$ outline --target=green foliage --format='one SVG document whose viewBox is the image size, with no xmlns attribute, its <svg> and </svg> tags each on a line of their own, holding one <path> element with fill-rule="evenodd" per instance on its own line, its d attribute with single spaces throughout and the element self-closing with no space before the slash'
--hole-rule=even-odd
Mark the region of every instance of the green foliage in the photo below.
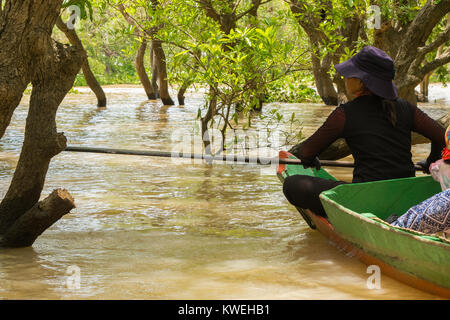
<svg viewBox="0 0 450 320">
<path fill-rule="evenodd" d="M 432 77 L 431 78 L 431 82 L 441 82 L 445 87 L 447 86 L 447 82 L 450 82 L 450 73 L 447 64 L 436 69 Z"/>
<path fill-rule="evenodd" d="M 266 102 L 280 102 L 295 103 L 308 102 L 319 103 L 321 100 L 314 89 L 310 86 L 308 86 L 308 83 L 304 80 L 309 78 L 309 83 L 312 83 L 313 79 L 310 75 L 304 73 L 300 74 L 291 74 L 285 77 L 279 79 L 268 84 L 265 99 Z"/>
<path fill-rule="evenodd" d="M 210 17 L 197 1 L 187 0 L 159 1 L 160 5 L 154 7 L 143 0 L 125 1 L 127 12 L 143 30 L 155 30 L 154 37 L 162 40 L 165 46 L 169 80 L 171 84 L 196 84 L 210 89 L 204 106 L 197 115 L 202 120 L 213 102 L 215 106 L 209 124 L 218 128 L 223 132 L 234 123 L 237 124 L 241 115 L 245 115 L 247 119 L 244 123 L 247 127 L 251 126 L 251 111 L 261 97 L 265 97 L 272 82 L 280 82 L 297 68 L 306 68 L 307 42 L 294 41 L 293 37 L 299 30 L 296 24 L 292 23 L 289 9 L 280 1 L 269 8 L 261 7 L 258 20 L 244 15 L 233 23 L 237 25 L 227 33 L 223 32 L 224 28 L 215 20 Z M 237 1 L 230 7 L 231 2 L 213 1 L 214 10 L 221 15 L 228 14 L 231 18 L 249 9 L 251 1 Z M 314 96 L 311 89 L 304 86 L 300 88 L 300 95 Z M 298 99 L 299 95 L 284 98 Z"/>
<path fill-rule="evenodd" d="M 193 84 L 208 88 L 212 86 L 212 92 L 226 118 L 227 109 L 239 105 L 239 111 L 246 113 L 251 110 L 259 98 L 265 97 L 267 102 L 277 101 L 292 102 L 319 101 L 317 94 L 311 87 L 312 79 L 310 50 L 314 50 L 319 58 L 332 57 L 327 72 L 334 76 L 333 64 L 349 59 L 365 45 L 373 43 L 372 29 L 363 28 L 369 37 L 366 41 L 360 38 L 349 48 L 345 43 L 346 39 L 342 32 L 346 27 L 346 20 L 353 16 L 364 17 L 369 11 L 370 5 L 375 4 L 381 8 L 382 20 L 390 19 L 401 24 L 412 20 L 427 0 L 401 2 L 396 0 L 352 0 L 338 1 L 294 0 L 306 10 L 301 14 L 294 15 L 289 8 L 288 2 L 281 0 L 273 0 L 259 8 L 257 19 L 247 13 L 235 22 L 237 27 L 228 34 L 222 32 L 219 23 L 207 15 L 200 2 L 195 0 L 159 0 L 157 6 L 153 0 L 65 0 L 63 6 L 77 5 L 81 8 L 83 20 L 78 33 L 87 51 L 92 69 L 101 84 L 130 83 L 139 83 L 135 67 L 135 58 L 138 46 L 134 27 L 125 21 L 117 9 L 118 4 L 124 5 L 139 27 L 148 30 L 156 30 L 155 37 L 162 40 L 166 54 L 169 83 L 178 87 L 184 84 Z M 212 0 L 213 7 L 218 14 L 236 16 L 247 11 L 253 5 L 251 0 Z M 320 40 L 311 42 L 298 22 L 298 17 L 306 20 L 319 19 L 317 30 L 321 35 Z M 446 66 L 437 69 L 431 80 L 448 82 L 448 74 Z M 430 42 L 446 27 L 443 21 L 434 29 Z M 75 81 L 75 85 L 86 85 L 81 73 Z M 426 56 L 427 61 L 435 60 L 436 50 Z M 147 49 L 146 66 L 150 62 Z M 209 107 L 207 102 L 201 114 Z M 230 118 L 235 113 L 230 109 Z"/>
<path fill-rule="evenodd" d="M 280 147 L 290 146 L 298 144 L 303 139 L 302 130 L 302 122 L 298 118 L 294 112 L 288 117 L 283 116 L 278 108 L 274 108 L 269 111 L 268 115 L 260 114 L 258 117 L 265 131 L 265 137 L 267 137 L 266 146 L 264 147 L 270 147 L 271 139 L 274 132 L 279 133 L 279 141 Z"/>
<path fill-rule="evenodd" d="M 93 19 L 81 21 L 80 26 L 76 31 L 86 50 L 89 58 L 89 63 L 92 71 L 101 85 L 112 84 L 139 84 L 139 79 L 135 67 L 135 58 L 138 47 L 134 37 L 130 36 L 131 32 L 128 23 L 118 14 L 116 10 L 107 5 L 105 1 L 92 0 L 90 1 L 71 1 L 71 4 L 76 4 L 80 2 L 90 3 Z M 80 71 L 75 80 L 74 86 L 85 86 L 87 85 L 82 73 Z M 55 34 L 61 36 L 59 31 L 55 30 Z"/>
</svg>

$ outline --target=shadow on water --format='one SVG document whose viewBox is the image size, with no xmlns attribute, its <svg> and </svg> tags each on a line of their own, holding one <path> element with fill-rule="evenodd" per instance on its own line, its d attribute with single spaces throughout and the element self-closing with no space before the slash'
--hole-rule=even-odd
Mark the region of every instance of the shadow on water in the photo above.
<svg viewBox="0 0 450 320">
<path fill-rule="evenodd" d="M 158 121 L 163 123 L 168 121 L 168 117 L 167 112 L 169 108 L 174 106 L 163 105 L 157 100 L 147 100 L 139 104 L 139 105 L 136 109 L 136 119 L 141 122 Z M 159 115 L 159 117 L 155 119 L 154 115 Z"/>
<path fill-rule="evenodd" d="M 95 124 L 95 119 L 98 117 L 102 117 L 103 113 L 104 113 L 108 110 L 103 108 L 98 108 L 96 109 L 90 110 L 83 113 L 83 117 L 80 120 L 78 124 L 81 125 L 91 124 Z"/>
</svg>

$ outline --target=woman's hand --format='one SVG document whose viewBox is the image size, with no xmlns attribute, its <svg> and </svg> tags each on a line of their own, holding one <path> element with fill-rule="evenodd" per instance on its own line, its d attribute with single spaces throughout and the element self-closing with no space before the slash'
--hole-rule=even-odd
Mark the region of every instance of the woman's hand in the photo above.
<svg viewBox="0 0 450 320">
<path fill-rule="evenodd" d="M 307 168 L 313 167 L 314 168 L 318 171 L 321 169 L 321 164 L 319 159 L 317 156 L 312 159 L 301 159 L 303 167 L 306 169 Z"/>
<path fill-rule="evenodd" d="M 431 163 L 429 163 L 428 159 L 423 159 L 425 160 L 421 160 L 415 164 L 422 168 L 422 171 L 427 174 L 430 174 L 430 170 L 429 168 Z"/>
</svg>

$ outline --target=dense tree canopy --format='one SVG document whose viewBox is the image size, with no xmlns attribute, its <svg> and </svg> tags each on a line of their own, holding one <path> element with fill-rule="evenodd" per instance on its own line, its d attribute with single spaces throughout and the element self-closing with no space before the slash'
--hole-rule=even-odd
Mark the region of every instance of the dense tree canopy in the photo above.
<svg viewBox="0 0 450 320">
<path fill-rule="evenodd" d="M 92 18 L 81 21 L 77 32 L 88 54 L 92 69 L 100 83 L 140 83 L 135 61 L 140 49 L 144 55 L 141 63 L 147 71 L 153 73 L 153 86 L 156 86 L 157 66 L 154 62 L 155 52 L 161 54 L 166 65 L 168 85 L 182 90 L 181 95 L 192 84 L 209 85 L 200 63 L 209 54 L 204 47 L 207 43 L 238 30 L 255 29 L 265 30 L 270 27 L 276 39 L 270 46 L 278 54 L 273 56 L 271 63 L 267 57 L 264 61 L 270 67 L 265 73 L 273 81 L 265 81 L 264 91 L 266 99 L 276 99 L 286 101 L 308 101 L 316 99 L 315 92 L 306 88 L 314 88 L 325 104 L 335 105 L 346 99 L 343 82 L 334 71 L 333 65 L 350 57 L 365 45 L 375 45 L 389 53 L 398 65 L 396 81 L 403 97 L 414 100 L 414 88 L 427 76 L 432 75 L 432 80 L 447 81 L 449 56 L 449 27 L 447 15 L 450 8 L 449 0 L 434 1 L 416 0 L 380 0 L 376 1 L 360 0 L 339 1 L 329 0 L 314 1 L 304 0 L 231 0 L 227 1 L 205 0 L 171 0 L 151 1 L 129 0 L 93 0 L 82 6 L 92 9 Z M 236 72 L 223 74 L 232 77 L 240 73 L 238 69 L 247 68 L 257 55 L 259 44 L 247 48 L 247 59 L 238 62 Z M 75 84 L 87 84 L 80 74 Z M 295 62 L 287 73 L 282 68 Z M 144 52 L 142 46 L 148 44 L 149 50 Z M 216 56 L 230 54 L 225 50 Z M 86 1 L 67 1 L 75 4 Z M 160 43 L 161 49 L 153 50 Z"/>
</svg>

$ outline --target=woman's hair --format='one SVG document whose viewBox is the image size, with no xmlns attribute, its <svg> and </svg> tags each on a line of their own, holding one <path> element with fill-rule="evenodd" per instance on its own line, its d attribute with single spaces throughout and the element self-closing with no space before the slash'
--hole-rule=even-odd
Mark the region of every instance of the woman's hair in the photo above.
<svg viewBox="0 0 450 320">
<path fill-rule="evenodd" d="M 443 163 L 450 164 L 450 159 L 447 159 L 443 161 L 445 162 Z"/>
<path fill-rule="evenodd" d="M 391 124 L 395 127 L 397 122 L 397 118 L 396 105 L 397 104 L 396 100 L 392 100 L 386 99 L 382 97 L 378 97 L 381 99 L 382 103 L 382 109 L 387 118 Z M 364 92 L 372 92 L 365 86 L 363 82 L 362 85 L 361 91 Z"/>
<path fill-rule="evenodd" d="M 386 115 L 388 119 L 395 128 L 397 121 L 397 117 L 396 106 L 397 102 L 395 100 L 383 99 L 382 97 L 382 107 L 383 111 Z"/>
</svg>

